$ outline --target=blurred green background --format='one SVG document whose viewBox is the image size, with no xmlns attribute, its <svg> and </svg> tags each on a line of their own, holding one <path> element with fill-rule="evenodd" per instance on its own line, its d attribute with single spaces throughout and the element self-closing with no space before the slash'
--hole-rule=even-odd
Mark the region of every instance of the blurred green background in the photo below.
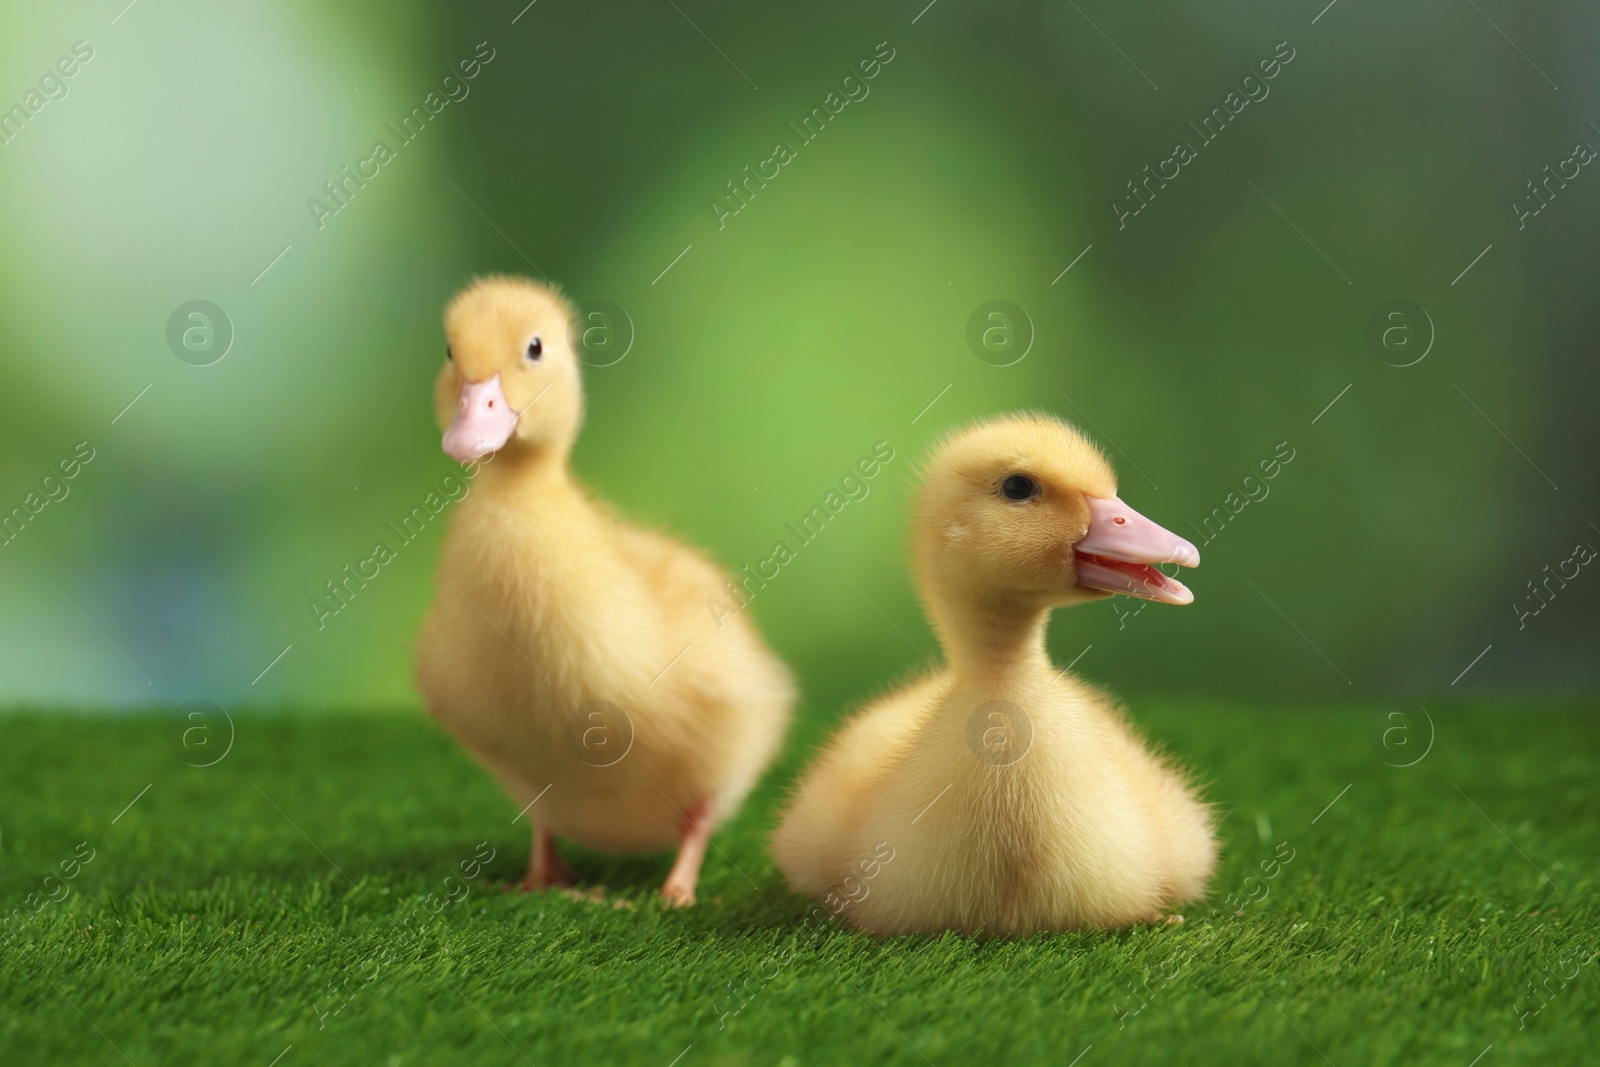
<svg viewBox="0 0 1600 1067">
<path fill-rule="evenodd" d="M 917 461 L 941 432 L 966 420 L 1024 406 L 1061 413 L 1107 445 L 1129 504 L 1187 536 L 1285 441 L 1296 458 L 1203 549 L 1190 609 L 1103 602 L 1055 618 L 1052 651 L 1123 693 L 1237 697 L 1303 703 L 1487 691 L 1547 695 L 1595 692 L 1598 578 L 1581 569 L 1535 616 L 1529 588 L 1586 542 L 1596 546 L 1596 172 L 1584 165 L 1520 225 L 1512 203 L 1583 144 L 1600 145 L 1593 6 L 1373 2 L 975 5 L 961 2 L 760 6 L 673 0 L 620 4 L 252 1 L 236 4 L 98 1 L 0 10 L 0 107 L 23 107 L 0 151 L 0 509 L 59 492 L 0 546 L 0 701 L 58 707 L 143 705 L 197 699 L 244 705 L 414 707 L 410 663 L 443 524 L 434 525 L 320 631 L 306 603 L 449 473 L 428 406 L 445 300 L 476 272 L 548 275 L 588 308 L 609 300 L 624 360 L 586 372 L 591 412 L 575 458 L 581 475 L 628 514 L 702 544 L 731 569 L 756 561 L 879 440 L 897 458 L 755 601 L 756 617 L 819 709 L 861 698 L 936 653 L 906 573 L 904 515 Z M 206 367 L 179 360 L 166 339 L 173 310 L 198 298 L 222 307 L 235 335 L 224 359 Z M 396 155 L 321 226 L 306 203 L 383 139 Z M 1181 141 L 1197 156 L 1121 226 L 1112 205 Z M 1196 129 L 1266 59 L 1294 55 L 1209 144 Z M 973 350 L 968 320 L 995 299 L 1018 306 L 1011 349 Z M 795 156 L 733 216 L 727 186 L 783 141 Z M 1389 346 L 1368 343 L 1369 319 L 1396 299 L 1418 305 Z M 406 145 L 387 126 L 448 90 L 459 93 Z M 809 144 L 788 125 L 855 92 Z M 83 441 L 94 458 L 53 490 L 43 479 Z M 445 86 L 459 61 L 493 52 L 471 81 Z M 93 58 L 39 88 L 80 40 Z M 842 83 L 859 62 L 893 52 L 870 81 Z"/>
</svg>

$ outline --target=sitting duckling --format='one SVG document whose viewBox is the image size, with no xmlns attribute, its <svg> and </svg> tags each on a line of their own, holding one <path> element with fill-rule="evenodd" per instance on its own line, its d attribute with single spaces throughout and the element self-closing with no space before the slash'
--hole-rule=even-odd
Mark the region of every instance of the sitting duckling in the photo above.
<svg viewBox="0 0 1600 1067">
<path fill-rule="evenodd" d="M 717 620 L 707 603 L 723 597 L 728 578 L 699 553 L 667 537 L 623 523 L 576 484 L 568 462 L 583 412 L 579 364 L 573 348 L 573 311 L 558 293 L 525 279 L 491 276 L 475 281 L 455 297 L 444 316 L 448 347 L 434 393 L 446 453 L 461 463 L 476 463 L 471 490 L 457 505 L 438 568 L 438 592 L 420 640 L 417 679 L 427 707 L 500 781 L 534 827 L 524 890 L 571 886 L 573 874 L 557 853 L 554 834 L 606 852 L 635 852 L 677 846 L 677 857 L 660 895 L 671 905 L 691 905 L 710 833 L 741 804 L 781 743 L 795 695 L 790 672 L 763 643 L 746 611 Z"/>
<path fill-rule="evenodd" d="M 844 726 L 806 772 L 772 842 L 774 857 L 792 889 L 827 899 L 829 909 L 856 927 L 881 935 L 949 930 L 1000 935 L 1110 927 L 1162 918 L 1170 906 L 1202 896 L 1217 859 L 1213 817 L 1180 772 L 1142 743 L 1109 696 L 1053 667 L 1046 654 L 1045 627 L 1051 609 L 1122 593 L 1178 605 L 1192 602 L 1190 591 L 1154 564 L 1198 565 L 1198 550 L 1119 501 L 1113 468 L 1091 443 L 1054 417 L 1020 414 L 995 419 L 948 437 L 927 465 L 916 509 L 913 553 L 926 608 L 949 664 L 872 703 Z"/>
</svg>

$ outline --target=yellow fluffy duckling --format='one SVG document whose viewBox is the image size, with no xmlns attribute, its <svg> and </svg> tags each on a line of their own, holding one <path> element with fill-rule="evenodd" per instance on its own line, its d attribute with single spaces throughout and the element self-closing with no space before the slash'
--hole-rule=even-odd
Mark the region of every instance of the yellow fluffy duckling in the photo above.
<svg viewBox="0 0 1600 1067">
<path fill-rule="evenodd" d="M 434 393 L 446 453 L 476 467 L 470 492 L 460 500 L 442 548 L 434 602 L 418 647 L 418 683 L 428 708 L 501 782 L 534 827 L 524 890 L 571 885 L 573 874 L 557 853 L 554 834 L 602 851 L 633 852 L 677 846 L 677 858 L 660 892 L 670 904 L 691 905 L 710 833 L 741 803 L 780 745 L 794 698 L 791 674 L 765 646 L 745 612 L 716 621 L 707 602 L 722 598 L 727 578 L 701 554 L 669 538 L 622 522 L 577 485 L 567 461 L 581 424 L 583 401 L 570 306 L 553 290 L 519 278 L 493 277 L 476 280 L 456 296 L 446 311 L 447 356 Z"/>
<path fill-rule="evenodd" d="M 1171 906 L 1203 895 L 1218 853 L 1211 813 L 1180 772 L 1138 738 L 1110 697 L 1052 666 L 1044 642 L 1051 609 L 1123 593 L 1174 604 L 1192 602 L 1190 590 L 1155 568 L 1156 563 L 1199 564 L 1196 547 L 1136 513 L 1118 498 L 1114 471 L 1100 452 L 1070 427 L 1051 417 L 1020 414 L 996 419 L 953 435 L 938 448 L 925 471 L 915 514 L 914 555 L 925 606 L 949 663 L 869 705 L 843 727 L 806 772 L 773 840 L 773 856 L 793 889 L 826 899 L 829 910 L 856 927 L 878 934 L 951 930 L 1001 935 L 1111 927 L 1163 917 Z"/>
</svg>

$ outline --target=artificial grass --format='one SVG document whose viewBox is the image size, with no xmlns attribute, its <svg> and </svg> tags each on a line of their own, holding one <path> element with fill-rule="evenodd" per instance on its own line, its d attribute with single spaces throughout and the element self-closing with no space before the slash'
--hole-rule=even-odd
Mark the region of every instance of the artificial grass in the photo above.
<svg viewBox="0 0 1600 1067">
<path fill-rule="evenodd" d="M 1140 706 L 1138 720 L 1202 772 L 1224 812 L 1225 854 L 1212 897 L 1180 926 L 984 941 L 954 935 L 881 941 L 837 927 L 800 932 L 811 903 L 786 893 L 763 847 L 778 800 L 820 728 L 804 729 L 737 819 L 717 835 L 694 910 L 664 910 L 652 898 L 670 859 L 566 852 L 587 882 L 608 886 L 607 903 L 501 892 L 527 861 L 527 822 L 444 733 L 417 716 L 291 714 L 236 716 L 233 749 L 213 767 L 186 766 L 168 716 L 5 715 L 0 727 L 0 899 L 16 933 L 0 949 L 0 1063 L 330 1065 L 619 1063 L 687 1067 L 709 1064 L 1016 1063 L 1442 1064 L 1575 1063 L 1590 1059 L 1600 995 L 1597 853 L 1596 757 L 1600 718 L 1591 709 L 1433 708 L 1434 745 L 1417 764 L 1427 728 L 1414 714 L 1409 738 L 1366 711 L 1286 712 L 1189 705 Z"/>
</svg>

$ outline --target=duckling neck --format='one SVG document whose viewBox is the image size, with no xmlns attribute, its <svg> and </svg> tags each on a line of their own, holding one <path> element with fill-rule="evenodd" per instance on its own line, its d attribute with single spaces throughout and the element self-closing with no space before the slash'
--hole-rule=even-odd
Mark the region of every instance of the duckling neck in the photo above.
<svg viewBox="0 0 1600 1067">
<path fill-rule="evenodd" d="M 496 454 L 479 469 L 483 486 L 494 491 L 514 493 L 521 490 L 536 489 L 567 489 L 573 486 L 566 452 L 552 448 L 532 449 L 519 448 L 505 450 Z"/>
<path fill-rule="evenodd" d="M 930 606 L 934 624 L 952 670 L 960 680 L 976 684 L 1013 680 L 1019 675 L 1048 668 L 1049 662 L 1045 644 L 1049 609 L 1005 600 L 957 600 L 942 598 Z"/>
</svg>

